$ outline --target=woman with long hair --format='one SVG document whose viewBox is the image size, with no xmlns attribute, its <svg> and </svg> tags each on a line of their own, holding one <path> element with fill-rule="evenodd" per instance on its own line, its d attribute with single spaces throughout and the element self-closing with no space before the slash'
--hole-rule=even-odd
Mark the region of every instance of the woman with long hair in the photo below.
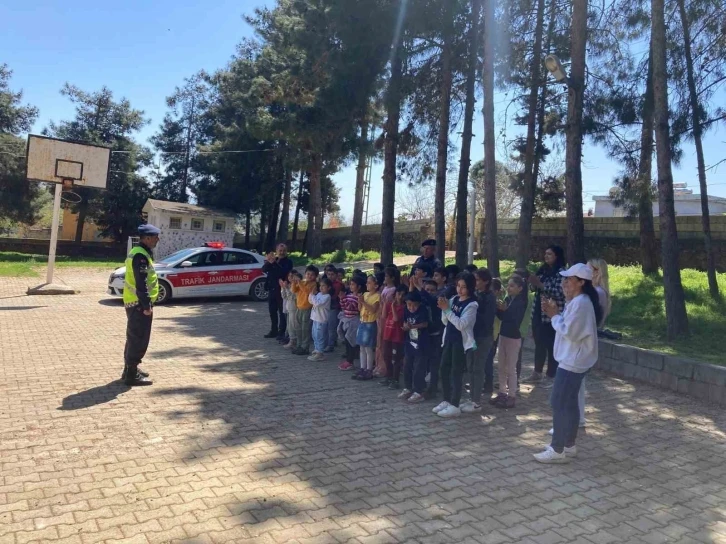
<svg viewBox="0 0 726 544">
<path fill-rule="evenodd" d="M 542 452 L 534 456 L 537 461 L 543 463 L 565 463 L 577 455 L 576 441 L 580 417 L 578 398 L 583 378 L 596 362 L 598 357 L 597 323 L 603 318 L 598 295 L 592 283 L 593 271 L 587 264 L 578 263 L 559 273 L 564 278 L 563 289 L 566 299 L 566 305 L 562 313 L 555 301 L 546 298 L 541 301 L 542 307 L 550 319 L 556 334 L 554 349 L 555 356 L 559 363 L 551 396 L 551 404 L 553 411 L 553 434 L 551 444 Z"/>
<path fill-rule="evenodd" d="M 592 283 L 598 294 L 600 305 L 603 313 L 602 318 L 598 323 L 598 329 L 603 329 L 607 318 L 611 309 L 611 298 L 609 286 L 609 278 L 607 262 L 601 258 L 594 258 L 589 260 L 587 264 L 593 269 L 593 276 Z"/>
<path fill-rule="evenodd" d="M 544 310 L 541 303 L 542 297 L 555 302 L 560 312 L 564 309 L 565 298 L 562 286 L 562 276 L 558 273 L 565 268 L 565 260 L 563 248 L 552 244 L 545 251 L 543 264 L 536 273 L 527 278 L 530 288 L 535 291 L 534 305 L 532 312 L 532 331 L 535 344 L 534 365 L 534 370 L 530 376 L 523 380 L 523 383 L 538 383 L 543 380 L 545 386 L 550 386 L 555 376 L 558 364 L 554 351 L 555 333 L 549 317 Z M 547 360 L 547 367 L 546 378 L 542 379 L 545 362 Z"/>
</svg>

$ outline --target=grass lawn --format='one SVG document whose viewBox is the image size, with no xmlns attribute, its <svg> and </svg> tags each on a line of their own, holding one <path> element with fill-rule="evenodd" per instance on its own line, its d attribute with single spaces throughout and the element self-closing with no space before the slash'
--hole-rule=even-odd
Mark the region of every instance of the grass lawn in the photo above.
<svg viewBox="0 0 726 544">
<path fill-rule="evenodd" d="M 9 277 L 37 277 L 42 274 L 46 265 L 48 257 L 47 255 L 38 255 L 13 252 L 0 252 L 0 276 Z M 56 256 L 56 268 L 101 268 L 110 270 L 123 265 L 122 259 L 112 260 L 101 258 L 80 258 L 61 256 Z"/>
</svg>

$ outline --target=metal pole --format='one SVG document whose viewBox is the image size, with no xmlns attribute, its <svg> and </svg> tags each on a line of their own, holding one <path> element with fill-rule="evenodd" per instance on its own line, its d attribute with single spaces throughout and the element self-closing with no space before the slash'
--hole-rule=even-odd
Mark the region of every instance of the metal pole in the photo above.
<svg viewBox="0 0 726 544">
<path fill-rule="evenodd" d="M 476 223 L 476 188 L 474 183 L 472 181 L 472 187 L 470 195 L 470 209 L 469 228 L 468 251 L 468 263 L 472 265 L 474 258 Z"/>
<path fill-rule="evenodd" d="M 57 244 L 58 238 L 58 232 L 60 216 L 61 195 L 63 188 L 61 183 L 55 185 L 52 226 L 47 269 L 46 284 L 53 284 L 53 278 Z"/>
</svg>

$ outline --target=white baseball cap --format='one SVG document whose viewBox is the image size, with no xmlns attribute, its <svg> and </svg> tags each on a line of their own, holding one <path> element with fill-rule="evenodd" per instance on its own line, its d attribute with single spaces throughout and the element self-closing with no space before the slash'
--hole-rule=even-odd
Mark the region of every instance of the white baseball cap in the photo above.
<svg viewBox="0 0 726 544">
<path fill-rule="evenodd" d="M 570 267 L 569 269 L 560 271 L 560 275 L 567 277 L 577 277 L 584 280 L 593 280 L 593 271 L 591 267 L 586 264 L 581 263 L 577 263 Z"/>
</svg>

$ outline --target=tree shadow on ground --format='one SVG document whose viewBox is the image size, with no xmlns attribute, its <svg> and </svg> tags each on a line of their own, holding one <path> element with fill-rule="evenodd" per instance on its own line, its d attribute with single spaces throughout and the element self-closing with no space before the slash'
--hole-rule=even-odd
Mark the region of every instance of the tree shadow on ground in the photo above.
<svg viewBox="0 0 726 544">
<path fill-rule="evenodd" d="M 130 390 L 130 386 L 126 385 L 120 380 L 115 380 L 104 385 L 91 388 L 68 396 L 63 399 L 62 404 L 58 409 L 63 411 L 84 409 L 101 404 L 107 403 L 118 398 L 119 395 Z"/>
<path fill-rule="evenodd" d="M 580 435 L 581 456 L 568 466 L 540 466 L 530 456 L 549 442 L 549 389 L 525 388 L 516 410 L 500 411 L 487 407 L 483 414 L 444 421 L 430 413 L 433 403 L 410 406 L 374 382 L 356 382 L 336 368 L 337 357 L 314 363 L 288 353 L 271 340 L 261 338 L 267 326 L 266 306 L 251 303 L 222 307 L 204 307 L 189 315 L 164 317 L 163 326 L 183 333 L 190 346 L 159 352 L 156 357 L 186 357 L 199 375 L 195 385 L 160 389 L 153 393 L 171 406 L 165 416 L 179 424 L 177 455 L 191 469 L 197 468 L 202 482 L 207 469 L 224 473 L 205 505 L 223 505 L 242 529 L 240 535 L 253 538 L 270 529 L 303 531 L 290 539 L 319 542 L 330 536 L 341 541 L 372 534 L 382 541 L 453 542 L 464 538 L 462 531 L 483 542 L 503 535 L 529 534 L 545 520 L 565 529 L 573 521 L 638 541 L 650 531 L 627 523 L 648 515 L 660 525 L 691 527 L 687 520 L 698 501 L 691 489 L 712 491 L 717 466 L 722 463 L 723 447 L 709 443 L 710 461 L 698 449 L 711 437 L 689 422 L 702 406 L 659 391 L 633 391 L 631 385 L 597 375 L 590 378 L 589 411 L 590 427 Z M 720 516 L 713 506 L 705 503 L 707 515 Z M 668 400 L 669 417 L 663 414 L 664 395 Z M 527 354 L 524 373 L 528 373 L 531 355 Z M 667 451 L 675 445 L 675 457 Z"/>
</svg>

